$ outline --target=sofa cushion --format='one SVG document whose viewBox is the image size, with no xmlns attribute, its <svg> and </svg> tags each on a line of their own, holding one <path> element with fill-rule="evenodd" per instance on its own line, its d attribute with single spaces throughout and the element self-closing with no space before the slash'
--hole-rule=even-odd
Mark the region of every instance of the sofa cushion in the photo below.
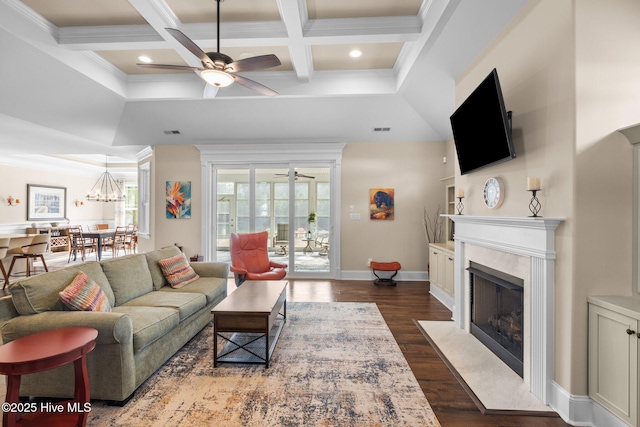
<svg viewBox="0 0 640 427">
<path fill-rule="evenodd" d="M 131 307 L 135 306 L 156 307 L 160 307 L 171 308 L 178 311 L 180 321 L 182 321 L 206 306 L 206 298 L 204 295 L 192 293 L 170 293 L 154 291 L 131 300 L 124 304 L 124 306 Z"/>
<path fill-rule="evenodd" d="M 227 280 L 217 277 L 206 277 L 200 276 L 200 278 L 186 286 L 179 289 L 175 289 L 169 286 L 166 286 L 160 289 L 160 292 L 164 292 L 172 294 L 177 293 L 192 293 L 201 294 L 206 296 L 206 304 L 211 305 L 219 302 L 227 296 Z"/>
<path fill-rule="evenodd" d="M 158 261 L 174 256 L 181 253 L 180 249 L 175 246 L 171 246 L 150 252 L 144 254 L 147 259 L 148 268 L 152 277 L 154 290 L 158 290 L 164 286 L 169 285 L 164 276 Z"/>
<path fill-rule="evenodd" d="M 145 254 L 137 254 L 101 261 L 102 268 L 105 274 L 108 279 L 115 296 L 115 306 L 121 305 L 132 299 L 147 293 L 153 291 L 153 283 L 146 259 Z"/>
<path fill-rule="evenodd" d="M 107 297 L 98 284 L 82 271 L 80 271 L 71 282 L 63 291 L 59 293 L 62 301 L 65 306 L 75 311 L 87 311 L 110 312 L 111 308 Z"/>
<path fill-rule="evenodd" d="M 34 276 L 9 284 L 9 290 L 12 296 L 13 304 L 20 315 L 27 315 L 50 311 L 63 311 L 65 308 L 58 293 L 65 289 L 74 278 L 79 271 L 83 271 L 97 283 L 105 293 L 111 306 L 115 304 L 115 296 L 107 278 L 98 262 L 92 261 L 68 267 L 64 269 Z"/>
<path fill-rule="evenodd" d="M 177 310 L 171 308 L 159 307 L 125 306 L 113 307 L 113 312 L 127 314 L 131 318 L 133 327 L 133 345 L 134 353 L 138 352 L 154 342 L 175 328 L 179 323 L 179 315 Z"/>
<path fill-rule="evenodd" d="M 167 281 L 172 288 L 180 288 L 198 279 L 199 277 L 189 263 L 184 253 L 181 253 L 169 258 L 158 261 L 164 276 Z"/>
</svg>

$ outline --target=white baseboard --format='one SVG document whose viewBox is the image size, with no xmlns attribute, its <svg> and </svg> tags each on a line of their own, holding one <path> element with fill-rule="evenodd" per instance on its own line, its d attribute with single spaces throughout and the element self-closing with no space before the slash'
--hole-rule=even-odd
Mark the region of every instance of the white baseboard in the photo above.
<svg viewBox="0 0 640 427">
<path fill-rule="evenodd" d="M 605 427 L 628 427 L 628 425 L 609 411 L 587 396 L 571 395 L 563 388 L 555 382 L 552 382 L 551 400 L 550 405 L 561 417 L 567 423 L 574 426 Z"/>
<path fill-rule="evenodd" d="M 339 277 L 340 280 L 369 280 L 373 281 L 375 278 L 371 270 L 341 270 Z M 425 271 L 403 271 L 399 271 L 397 276 L 395 276 L 394 280 L 399 281 L 428 281 L 428 273 Z"/>
<path fill-rule="evenodd" d="M 438 286 L 431 283 L 430 286 L 430 294 L 440 301 L 443 305 L 453 312 L 454 303 L 454 299 L 443 291 Z"/>
</svg>

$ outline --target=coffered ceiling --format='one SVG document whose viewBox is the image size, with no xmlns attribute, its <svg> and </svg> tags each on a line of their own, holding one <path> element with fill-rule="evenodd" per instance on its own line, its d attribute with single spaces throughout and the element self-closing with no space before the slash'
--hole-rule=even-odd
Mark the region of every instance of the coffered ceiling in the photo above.
<svg viewBox="0 0 640 427">
<path fill-rule="evenodd" d="M 202 67 L 201 61 L 170 35 L 166 28 L 178 28 L 206 52 L 217 50 L 216 0 L 3 0 L 0 4 L 0 89 L 0 150 L 5 153 L 78 154 L 110 153 L 127 157 L 145 147 L 161 144 L 200 144 L 246 140 L 332 141 L 443 141 L 451 137 L 448 116 L 453 112 L 455 80 L 525 4 L 525 0 L 226 0 L 221 3 L 220 50 L 235 60 L 274 53 L 282 65 L 262 71 L 237 72 L 280 93 L 275 97 L 265 97 L 236 83 L 220 89 L 213 98 L 204 97 L 205 82 L 193 71 L 158 70 L 137 66 L 143 54 L 156 63 Z M 354 59 L 348 54 L 357 48 L 363 55 Z M 375 127 L 390 127 L 390 132 L 374 132 Z"/>
</svg>

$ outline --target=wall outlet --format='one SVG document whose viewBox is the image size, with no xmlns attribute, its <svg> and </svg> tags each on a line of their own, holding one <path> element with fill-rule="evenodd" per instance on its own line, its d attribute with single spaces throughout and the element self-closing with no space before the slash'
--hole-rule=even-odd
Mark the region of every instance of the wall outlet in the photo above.
<svg viewBox="0 0 640 427">
<path fill-rule="evenodd" d="M 367 267 L 371 267 L 372 258 L 368 258 L 367 263 Z"/>
</svg>

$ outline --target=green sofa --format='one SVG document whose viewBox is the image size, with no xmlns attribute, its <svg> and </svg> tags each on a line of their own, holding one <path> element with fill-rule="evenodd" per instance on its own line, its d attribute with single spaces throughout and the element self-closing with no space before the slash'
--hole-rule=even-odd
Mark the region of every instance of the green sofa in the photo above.
<svg viewBox="0 0 640 427">
<path fill-rule="evenodd" d="M 178 248 L 170 247 L 143 254 L 136 254 L 95 262 L 88 262 L 24 279 L 8 285 L 11 295 L 0 299 L 0 331 L 4 343 L 41 331 L 73 326 L 86 326 L 98 329 L 97 347 L 88 355 L 87 361 L 92 399 L 126 403 L 136 389 L 165 362 L 210 322 L 212 318 L 210 310 L 227 296 L 228 264 L 208 262 L 191 263 L 199 279 L 179 289 L 169 287 L 157 262 L 180 253 Z M 112 312 L 68 311 L 61 302 L 59 294 L 73 279 L 79 271 L 83 271 L 100 286 L 107 296 L 112 307 Z M 68 398 L 74 395 L 73 368 L 72 364 L 49 371 L 22 376 L 20 396 Z"/>
</svg>

